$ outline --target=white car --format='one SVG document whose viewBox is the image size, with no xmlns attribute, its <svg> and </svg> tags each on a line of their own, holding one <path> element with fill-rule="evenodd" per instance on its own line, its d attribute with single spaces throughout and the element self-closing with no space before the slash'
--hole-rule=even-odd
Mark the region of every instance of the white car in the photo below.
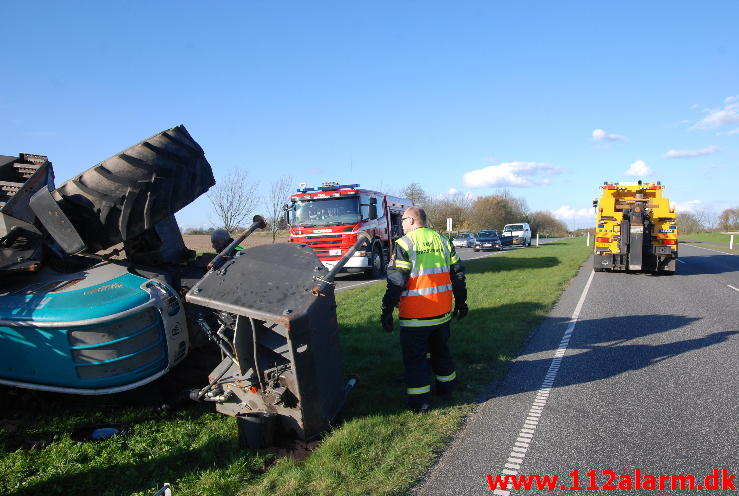
<svg viewBox="0 0 739 496">
<path fill-rule="evenodd" d="M 454 237 L 452 243 L 455 248 L 460 247 L 473 247 L 475 243 L 476 238 L 474 233 L 460 233 Z"/>
<path fill-rule="evenodd" d="M 515 224 L 506 224 L 503 229 L 504 236 L 511 236 L 513 240 L 512 245 L 531 246 L 531 230 L 528 223 L 517 223 Z"/>
</svg>

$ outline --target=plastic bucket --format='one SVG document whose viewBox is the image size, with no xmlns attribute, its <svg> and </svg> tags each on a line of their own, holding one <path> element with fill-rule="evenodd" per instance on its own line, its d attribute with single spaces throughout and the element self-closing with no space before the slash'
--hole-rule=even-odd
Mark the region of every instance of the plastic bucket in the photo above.
<svg viewBox="0 0 739 496">
<path fill-rule="evenodd" d="M 267 412 L 250 412 L 236 415 L 240 448 L 245 449 L 258 449 L 272 446 L 275 424 L 277 418 L 276 414 Z"/>
</svg>

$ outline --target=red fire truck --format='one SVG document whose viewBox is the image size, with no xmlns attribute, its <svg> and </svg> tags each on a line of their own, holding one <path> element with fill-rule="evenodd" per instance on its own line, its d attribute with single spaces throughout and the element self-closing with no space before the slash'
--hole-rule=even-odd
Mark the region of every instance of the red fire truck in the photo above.
<svg viewBox="0 0 739 496">
<path fill-rule="evenodd" d="M 319 187 L 307 187 L 304 183 L 291 198 L 291 203 L 288 207 L 288 218 L 290 226 L 290 242 L 308 244 L 327 268 L 331 269 L 356 242 L 358 232 L 365 231 L 372 237 L 371 243 L 356 251 L 342 270 L 349 272 L 363 272 L 375 278 L 382 274 L 392 249 L 393 240 L 402 236 L 401 220 L 404 210 L 413 205 L 410 200 L 386 195 L 380 192 L 360 188 L 358 184 L 341 185 L 337 183 L 324 183 Z"/>
</svg>

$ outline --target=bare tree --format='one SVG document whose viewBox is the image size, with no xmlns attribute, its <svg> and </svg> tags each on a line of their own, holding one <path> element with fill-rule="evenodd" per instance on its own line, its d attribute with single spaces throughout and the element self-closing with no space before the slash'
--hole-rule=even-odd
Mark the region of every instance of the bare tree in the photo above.
<svg viewBox="0 0 739 496">
<path fill-rule="evenodd" d="M 540 234 L 544 236 L 566 236 L 568 232 L 567 225 L 563 222 L 557 219 L 549 211 L 536 211 L 529 214 L 528 217 L 531 229 L 533 234 Z"/>
<path fill-rule="evenodd" d="M 471 206 L 471 227 L 476 230 L 485 229 L 502 229 L 505 224 L 526 221 L 527 217 L 525 201 L 509 196 L 498 194 L 476 198 Z"/>
<path fill-rule="evenodd" d="M 287 227 L 284 222 L 283 205 L 289 202 L 291 192 L 294 181 L 292 177 L 288 176 L 283 176 L 272 182 L 269 194 L 265 201 L 265 206 L 267 214 L 268 227 L 272 234 L 272 242 L 275 243 L 278 231 Z"/>
<path fill-rule="evenodd" d="M 431 200 L 427 200 L 424 205 L 427 215 L 427 219 L 429 226 L 435 229 L 446 229 L 446 218 L 452 218 L 454 230 L 470 230 L 470 217 L 472 200 L 468 198 L 461 193 L 454 194 L 445 196 Z"/>
<path fill-rule="evenodd" d="M 226 174 L 225 178 L 208 191 L 208 197 L 214 208 L 217 221 L 224 228 L 231 233 L 241 226 L 245 218 L 254 211 L 259 203 L 260 199 L 257 193 L 258 182 L 251 182 L 246 171 L 242 169 L 233 169 Z"/>
<path fill-rule="evenodd" d="M 693 213 L 689 212 L 678 212 L 676 220 L 678 227 L 682 233 L 696 233 L 704 231 L 705 227 L 702 223 L 701 219 Z"/>
<path fill-rule="evenodd" d="M 718 226 L 720 230 L 725 231 L 733 231 L 739 229 L 739 207 L 735 208 L 728 208 L 722 211 L 718 219 Z"/>
<path fill-rule="evenodd" d="M 418 205 L 423 206 L 430 200 L 427 194 L 419 184 L 414 182 L 408 185 L 401 190 L 401 196 L 410 200 L 414 205 Z"/>
</svg>

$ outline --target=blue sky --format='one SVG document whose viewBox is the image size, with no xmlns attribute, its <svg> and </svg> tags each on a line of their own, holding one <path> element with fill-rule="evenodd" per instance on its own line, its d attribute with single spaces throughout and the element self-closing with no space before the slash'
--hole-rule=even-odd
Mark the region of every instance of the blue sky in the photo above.
<svg viewBox="0 0 739 496">
<path fill-rule="evenodd" d="M 244 168 L 265 192 L 280 175 L 314 185 L 326 180 L 399 188 L 416 181 L 434 196 L 456 191 L 477 197 L 504 189 L 526 200 L 530 210 L 551 210 L 573 228 L 593 225 L 591 203 L 603 181 L 661 180 L 677 208 L 718 212 L 739 205 L 739 2 L 593 2 L 403 1 L 3 2 L 0 6 L 4 34 L 0 57 L 0 154 L 41 153 L 53 160 L 58 184 L 153 133 L 183 123 L 203 147 L 218 179 L 234 168 Z M 203 197 L 177 214 L 181 226 L 210 225 L 210 202 Z"/>
</svg>

